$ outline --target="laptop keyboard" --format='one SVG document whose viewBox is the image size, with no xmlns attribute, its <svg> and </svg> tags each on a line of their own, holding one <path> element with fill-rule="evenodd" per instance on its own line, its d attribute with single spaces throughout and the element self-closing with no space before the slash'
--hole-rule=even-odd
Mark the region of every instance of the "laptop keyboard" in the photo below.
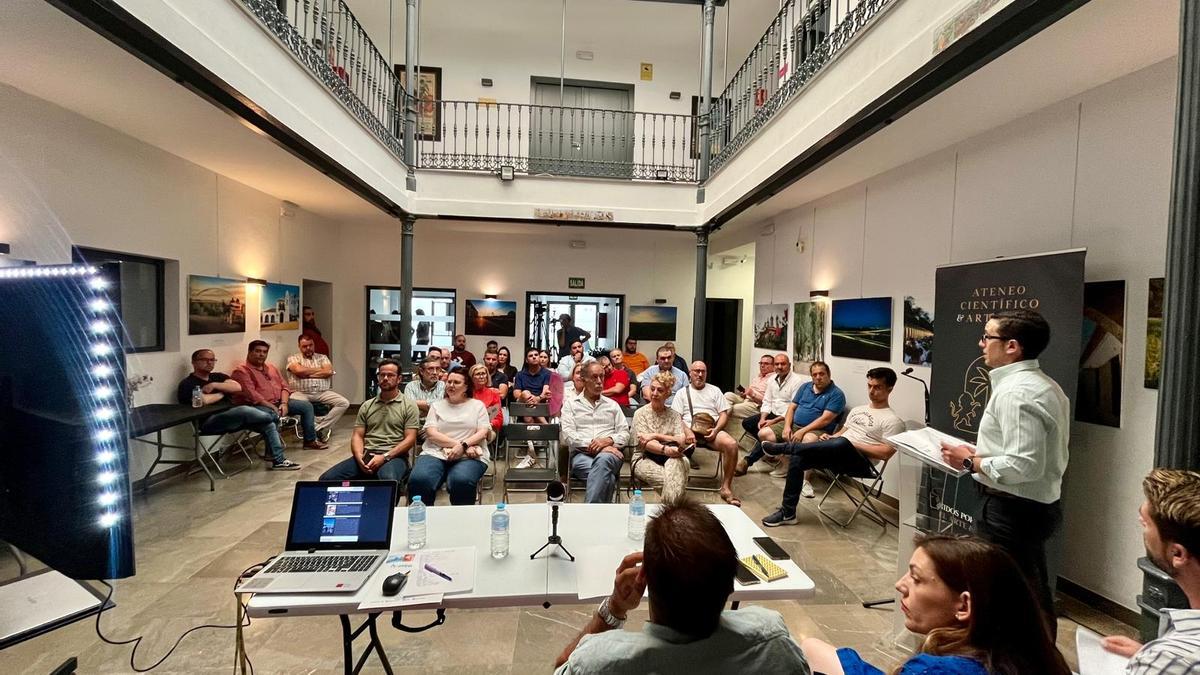
<svg viewBox="0 0 1200 675">
<path fill-rule="evenodd" d="M 348 555 L 346 556 L 307 556 L 303 557 L 293 556 L 284 557 L 275 562 L 266 572 L 271 573 L 310 573 L 333 572 L 361 572 L 369 570 L 374 561 L 378 559 L 378 555 Z"/>
</svg>

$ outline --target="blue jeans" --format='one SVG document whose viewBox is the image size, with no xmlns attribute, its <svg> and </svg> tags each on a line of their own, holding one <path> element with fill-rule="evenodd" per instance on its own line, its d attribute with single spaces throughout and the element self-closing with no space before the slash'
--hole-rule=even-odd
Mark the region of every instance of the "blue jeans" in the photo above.
<svg viewBox="0 0 1200 675">
<path fill-rule="evenodd" d="M 408 465 L 407 458 L 403 456 L 396 457 L 383 464 L 375 474 L 365 473 L 361 468 L 355 458 L 351 457 L 336 464 L 321 475 L 319 479 L 323 481 L 336 480 L 369 480 L 373 479 L 390 480 L 402 483 L 408 472 Z"/>
<path fill-rule="evenodd" d="M 794 514 L 798 503 L 804 480 L 804 472 L 810 469 L 827 469 L 839 474 L 868 478 L 874 475 L 873 463 L 860 453 L 848 439 L 838 436 L 826 440 L 807 443 L 788 443 L 784 453 L 790 457 L 787 476 L 783 492 L 782 508 L 785 513 Z"/>
<path fill-rule="evenodd" d="M 315 412 L 311 402 L 301 399 L 289 399 L 288 404 L 288 415 L 299 415 L 304 442 L 307 443 L 316 440 Z"/>
<path fill-rule="evenodd" d="M 594 456 L 574 449 L 570 459 L 570 473 L 572 477 L 586 482 L 586 503 L 610 503 L 624 459 L 603 451 Z"/>
<path fill-rule="evenodd" d="M 471 505 L 475 503 L 477 486 L 486 469 L 486 465 L 482 460 L 465 457 L 449 462 L 425 453 L 417 458 L 409 478 L 409 498 L 419 495 L 427 506 L 434 504 L 438 488 L 445 482 L 449 493 L 451 505 Z"/>
<path fill-rule="evenodd" d="M 204 420 L 200 427 L 200 433 L 204 435 L 218 435 L 243 430 L 248 430 L 258 433 L 262 436 L 275 463 L 285 462 L 283 446 L 277 427 L 278 414 L 274 411 L 254 406 L 240 405 L 213 415 Z"/>
</svg>

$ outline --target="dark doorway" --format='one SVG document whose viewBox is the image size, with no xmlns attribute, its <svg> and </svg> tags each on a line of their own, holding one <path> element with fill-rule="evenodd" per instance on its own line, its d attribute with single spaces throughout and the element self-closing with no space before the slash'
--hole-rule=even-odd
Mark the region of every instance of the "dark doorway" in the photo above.
<svg viewBox="0 0 1200 675">
<path fill-rule="evenodd" d="M 727 392 L 732 391 L 736 384 L 737 363 L 739 351 L 739 335 L 741 299 L 706 299 L 704 335 L 704 348 L 705 360 L 708 366 L 708 381 Z"/>
</svg>

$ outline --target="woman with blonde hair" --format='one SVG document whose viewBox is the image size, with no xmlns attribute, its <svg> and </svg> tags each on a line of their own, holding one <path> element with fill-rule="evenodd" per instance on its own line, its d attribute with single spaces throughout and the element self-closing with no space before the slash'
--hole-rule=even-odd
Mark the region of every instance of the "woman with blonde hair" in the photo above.
<svg viewBox="0 0 1200 675">
<path fill-rule="evenodd" d="M 640 482 L 660 489 L 662 501 L 671 501 L 683 495 L 687 486 L 691 448 L 686 448 L 685 433 L 682 415 L 665 404 L 675 385 L 675 376 L 668 371 L 656 374 L 649 382 L 649 404 L 637 409 L 633 417 L 633 430 L 638 444 L 632 462 L 634 476 Z"/>
<path fill-rule="evenodd" d="M 1010 554 L 978 538 L 929 535 L 918 539 L 907 573 L 896 584 L 907 630 L 926 636 L 917 654 L 890 672 L 894 675 L 1069 675 L 1070 671 L 1054 643 L 1037 597 Z M 812 638 L 804 640 L 801 646 L 814 672 L 829 675 L 882 675 L 883 671 L 865 662 L 853 649 L 837 649 L 825 642 Z"/>
</svg>

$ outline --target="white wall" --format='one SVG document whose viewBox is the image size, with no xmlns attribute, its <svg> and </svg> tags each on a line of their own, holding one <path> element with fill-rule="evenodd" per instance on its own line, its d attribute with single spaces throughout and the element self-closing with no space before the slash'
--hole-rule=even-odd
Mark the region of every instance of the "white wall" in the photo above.
<svg viewBox="0 0 1200 675">
<path fill-rule="evenodd" d="M 719 251 L 709 255 L 707 278 L 707 298 L 737 298 L 742 300 L 741 312 L 738 331 L 739 339 L 739 350 L 735 375 L 735 381 L 743 385 L 748 385 L 751 376 L 757 375 L 757 368 L 751 369 L 749 349 L 743 348 L 750 346 L 753 327 L 753 304 L 756 263 L 753 243 Z"/>
<path fill-rule="evenodd" d="M 1060 575 L 1133 610 L 1141 581 L 1134 562 L 1144 552 L 1135 514 L 1141 501 L 1140 478 L 1152 467 L 1157 391 L 1143 388 L 1147 279 L 1163 275 L 1170 182 L 1176 63 L 1172 58 L 774 218 L 775 234 L 757 237 L 765 223 L 717 237 L 715 248 L 757 241 L 755 302 L 788 302 L 806 298 L 810 289 L 831 288 L 833 298 L 892 296 L 894 304 L 893 326 L 901 327 L 903 295 L 932 296 L 936 265 L 1075 247 L 1087 247 L 1087 280 L 1127 280 L 1122 425 L 1119 429 L 1079 423 L 1072 424 L 1071 460 L 1064 486 L 1063 564 Z M 875 363 L 833 357 L 830 366 L 852 405 L 865 402 L 861 374 Z M 892 397 L 893 406 L 906 418 L 921 418 L 921 387 L 901 379 Z M 893 369 L 902 369 L 899 330 L 893 339 Z M 798 238 L 807 245 L 803 254 L 793 247 Z"/>
</svg>

